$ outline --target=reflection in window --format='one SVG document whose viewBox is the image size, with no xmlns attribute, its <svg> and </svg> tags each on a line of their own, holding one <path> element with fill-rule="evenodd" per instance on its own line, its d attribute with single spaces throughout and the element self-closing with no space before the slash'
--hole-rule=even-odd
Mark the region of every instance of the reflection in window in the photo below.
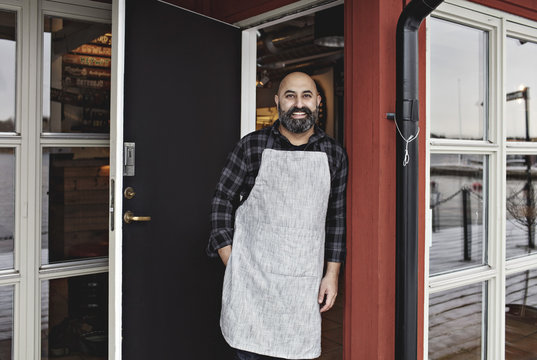
<svg viewBox="0 0 537 360">
<path fill-rule="evenodd" d="M 429 298 L 429 359 L 440 359 L 444 360 L 453 359 L 469 359 L 481 360 L 486 336 L 484 329 L 484 319 L 486 319 L 485 302 L 486 285 L 481 283 L 431 294 Z"/>
<path fill-rule="evenodd" d="M 485 255 L 487 200 L 487 184 L 486 177 L 487 157 L 482 155 L 431 154 L 430 167 L 430 204 L 432 211 L 432 246 L 430 250 L 430 275 L 463 268 L 480 265 L 486 262 Z"/>
<path fill-rule="evenodd" d="M 13 335 L 13 314 L 14 286 L 2 286 L 0 289 L 0 359 L 13 359 L 12 351 Z"/>
<path fill-rule="evenodd" d="M 108 327 L 108 273 L 50 280 L 41 282 L 41 359 L 90 360 L 102 360 L 107 359 Z"/>
<path fill-rule="evenodd" d="M 506 253 L 507 258 L 525 255 L 536 251 L 535 235 L 537 220 L 537 209 L 536 205 L 537 199 L 537 155 L 507 155 L 507 165 L 506 212 L 507 216 L 506 229 Z"/>
<path fill-rule="evenodd" d="M 528 360 L 537 358 L 537 271 L 533 270 L 506 277 L 506 334 L 505 356 L 507 360 Z"/>
<path fill-rule="evenodd" d="M 537 69 L 535 65 L 535 60 L 537 57 L 537 44 L 535 43 L 508 37 L 505 41 L 506 49 L 506 83 L 507 101 L 505 109 L 505 121 L 507 128 L 507 140 L 518 141 L 537 141 L 537 99 L 534 98 L 537 93 Z"/>
<path fill-rule="evenodd" d="M 0 269 L 7 269 L 13 267 L 13 251 L 14 241 L 15 219 L 15 154 L 14 149 L 4 148 L 0 148 Z"/>
<path fill-rule="evenodd" d="M 43 132 L 92 133 L 109 133 L 110 107 L 111 47 L 110 24 L 95 23 L 45 16 L 44 23 L 43 102 Z"/>
<path fill-rule="evenodd" d="M 45 148 L 43 154 L 42 164 L 43 168 L 42 231 L 42 264 L 46 263 L 94 257 L 108 256 L 108 236 L 109 148 Z"/>
<path fill-rule="evenodd" d="M 0 132 L 13 132 L 15 128 L 16 81 L 16 13 L 2 10 L 0 12 L 0 104 Z"/>
<path fill-rule="evenodd" d="M 430 31 L 430 72 L 431 130 L 431 138 L 470 139 L 480 140 L 487 137 L 488 80 L 488 33 L 484 31 L 442 20 L 435 18 L 431 18 L 429 23 Z"/>
</svg>

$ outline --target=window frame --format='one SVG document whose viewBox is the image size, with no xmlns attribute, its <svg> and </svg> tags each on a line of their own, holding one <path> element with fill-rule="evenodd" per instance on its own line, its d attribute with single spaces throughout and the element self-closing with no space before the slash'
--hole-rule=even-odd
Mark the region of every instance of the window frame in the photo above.
<svg viewBox="0 0 537 360">
<path fill-rule="evenodd" d="M 0 270 L 0 286 L 14 286 L 12 358 L 26 360 L 41 358 L 41 283 L 46 280 L 109 272 L 109 258 L 84 259 L 77 261 L 62 262 L 41 266 L 41 247 L 42 147 L 110 147 L 110 136 L 87 134 L 53 134 L 49 136 L 42 133 L 42 99 L 43 81 L 42 76 L 43 16 L 48 15 L 100 22 L 112 23 L 112 5 L 86 0 L 63 0 L 59 1 L 43 0 L 0 0 L 0 10 L 12 11 L 17 13 L 16 38 L 15 132 L 0 133 L 0 147 L 15 149 L 15 216 L 13 269 Z M 109 332 L 109 342 L 114 341 L 112 328 Z M 109 307 L 109 317 L 114 316 L 113 308 Z M 109 291 L 109 299 L 114 295 Z"/>
<path fill-rule="evenodd" d="M 430 126 L 426 125 L 426 152 L 425 183 L 426 225 L 424 311 L 424 340 L 423 357 L 428 359 L 429 294 L 456 288 L 485 281 L 488 289 L 486 304 L 487 319 L 482 326 L 487 332 L 485 359 L 505 359 L 505 296 L 506 276 L 523 271 L 537 268 L 537 254 L 506 260 L 506 156 L 517 154 L 537 154 L 537 143 L 510 142 L 506 141 L 505 103 L 506 93 L 504 88 L 506 59 L 505 52 L 505 38 L 511 36 L 537 42 L 537 23 L 514 15 L 462 0 L 447 0 L 434 11 L 431 16 L 484 30 L 489 31 L 488 118 L 488 141 L 440 139 L 430 139 Z M 429 275 L 429 247 L 432 242 L 432 216 L 430 208 L 430 154 L 452 153 L 489 155 L 488 180 L 488 223 L 487 240 L 488 264 L 480 267 L 458 270 L 433 276 Z M 427 21 L 426 26 L 426 98 L 430 99 L 431 90 L 430 77 L 430 29 Z M 430 124 L 430 102 L 426 100 L 426 123 Z"/>
</svg>

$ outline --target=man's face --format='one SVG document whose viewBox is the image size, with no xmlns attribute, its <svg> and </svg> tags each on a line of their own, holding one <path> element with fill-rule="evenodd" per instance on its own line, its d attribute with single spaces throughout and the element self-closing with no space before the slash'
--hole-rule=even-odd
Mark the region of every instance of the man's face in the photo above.
<svg viewBox="0 0 537 360">
<path fill-rule="evenodd" d="M 318 118 L 318 108 L 321 98 L 317 92 L 315 84 L 311 78 L 305 74 L 299 73 L 292 73 L 282 80 L 278 93 L 275 97 L 275 101 L 278 107 L 279 117 L 281 124 L 288 130 L 293 133 L 303 133 L 307 131 L 314 125 Z"/>
</svg>

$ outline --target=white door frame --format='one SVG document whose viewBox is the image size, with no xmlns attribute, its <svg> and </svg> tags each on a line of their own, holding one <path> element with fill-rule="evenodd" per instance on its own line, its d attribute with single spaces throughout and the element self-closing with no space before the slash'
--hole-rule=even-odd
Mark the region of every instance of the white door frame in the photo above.
<svg viewBox="0 0 537 360">
<path fill-rule="evenodd" d="M 122 360 L 121 336 L 122 322 L 122 217 L 123 210 L 122 205 L 123 173 L 123 134 L 124 112 L 124 90 L 125 26 L 125 0 L 113 0 L 112 11 L 112 32 L 114 39 L 112 46 L 111 94 L 110 145 L 110 165 L 111 223 L 109 237 L 109 336 L 108 359 L 113 360 Z"/>
<path fill-rule="evenodd" d="M 329 8 L 343 4 L 345 0 L 336 0 L 332 2 L 319 5 L 320 0 L 303 0 L 236 23 L 234 24 L 240 27 L 249 27 L 242 31 L 242 51 L 241 72 L 242 76 L 241 85 L 241 137 L 256 130 L 256 82 L 257 60 L 257 35 L 259 30 L 264 28 L 304 16 Z"/>
</svg>

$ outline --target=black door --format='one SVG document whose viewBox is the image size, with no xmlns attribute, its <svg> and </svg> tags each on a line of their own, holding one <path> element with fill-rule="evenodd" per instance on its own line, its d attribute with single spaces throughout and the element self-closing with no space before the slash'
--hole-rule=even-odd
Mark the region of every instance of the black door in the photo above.
<svg viewBox="0 0 537 360">
<path fill-rule="evenodd" d="M 240 31 L 233 27 L 155 0 L 126 1 L 125 93 L 125 120 L 124 141 L 135 143 L 135 176 L 124 178 L 124 185 L 134 188 L 135 198 L 122 200 L 124 211 L 130 210 L 137 216 L 150 216 L 152 221 L 123 224 L 123 359 L 133 360 L 174 359 L 201 360 L 228 359 L 228 351 L 219 329 L 221 289 L 224 268 L 217 259 L 208 259 L 205 254 L 209 231 L 210 200 L 227 154 L 239 138 L 240 130 Z"/>
</svg>

